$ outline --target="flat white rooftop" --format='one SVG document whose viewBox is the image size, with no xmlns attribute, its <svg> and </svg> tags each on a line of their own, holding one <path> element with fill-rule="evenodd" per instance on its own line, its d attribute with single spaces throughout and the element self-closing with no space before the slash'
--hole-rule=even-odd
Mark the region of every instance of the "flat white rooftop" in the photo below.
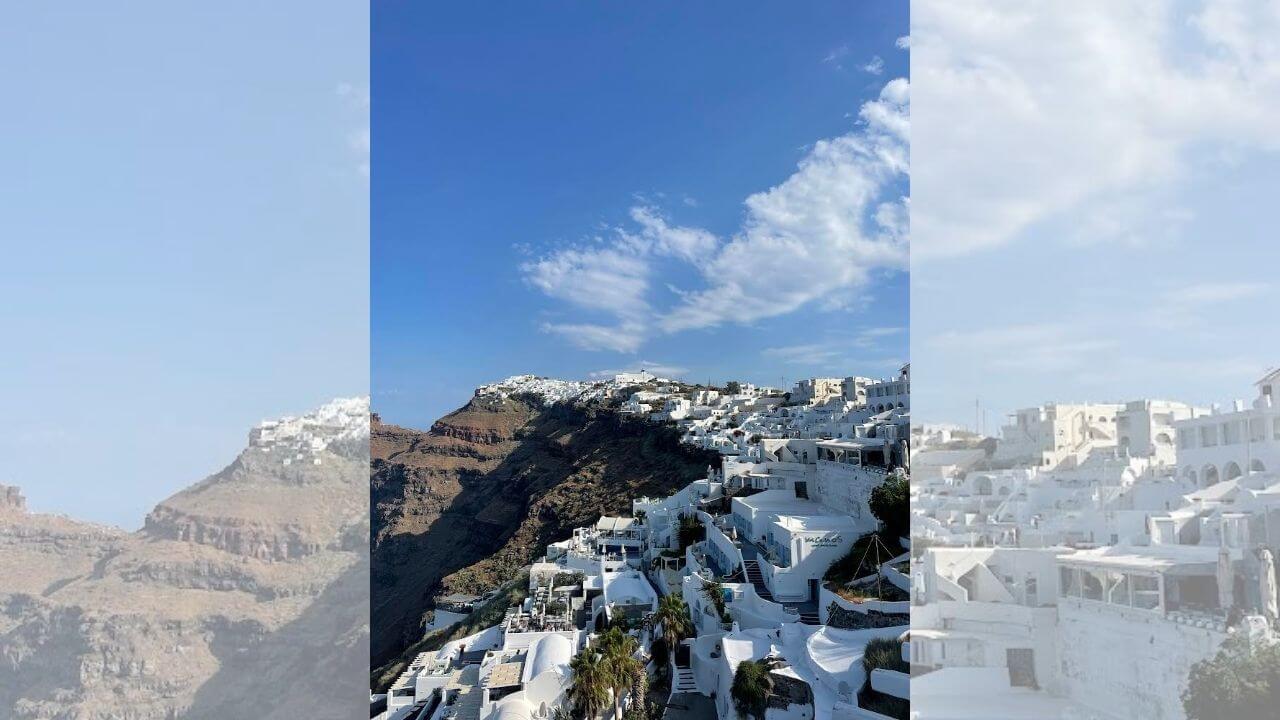
<svg viewBox="0 0 1280 720">
<path fill-rule="evenodd" d="M 807 517 L 837 515 L 835 511 L 814 501 L 795 497 L 793 490 L 776 490 L 769 490 L 744 497 L 734 497 L 733 501 L 753 510 L 791 516 L 803 516 Z"/>
<path fill-rule="evenodd" d="M 852 517 L 843 515 L 808 515 L 804 516 L 782 515 L 777 520 L 778 525 L 792 532 L 811 531 L 836 531 L 853 529 L 857 526 L 855 521 Z"/>
<path fill-rule="evenodd" d="M 1079 551 L 1059 557 L 1060 563 L 1076 566 L 1108 567 L 1138 570 L 1158 571 L 1174 568 L 1211 570 L 1217 566 L 1218 548 L 1210 546 L 1161 544 L 1142 547 L 1114 546 Z"/>
</svg>

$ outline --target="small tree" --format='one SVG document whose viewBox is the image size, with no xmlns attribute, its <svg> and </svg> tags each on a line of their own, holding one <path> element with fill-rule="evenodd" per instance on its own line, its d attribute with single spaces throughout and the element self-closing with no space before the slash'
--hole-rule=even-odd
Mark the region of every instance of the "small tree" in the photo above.
<svg viewBox="0 0 1280 720">
<path fill-rule="evenodd" d="M 644 666 L 635 656 L 639 649 L 638 640 L 614 626 L 602 635 L 599 642 L 600 663 L 612 695 L 615 719 L 622 717 L 621 698 L 624 692 L 631 690 L 633 697 L 643 702 L 646 674 Z"/>
<path fill-rule="evenodd" d="M 745 661 L 739 664 L 735 672 L 731 692 L 735 708 L 741 715 L 761 720 L 765 719 L 769 698 L 773 695 L 774 685 L 770 673 L 778 664 L 778 660 L 771 658 L 765 658 L 758 660 Z"/>
<path fill-rule="evenodd" d="M 595 718 L 608 703 L 611 683 L 606 668 L 599 660 L 599 653 L 589 647 L 573 657 L 570 663 L 573 679 L 573 683 L 568 693 L 576 714 L 589 719 Z"/>
<path fill-rule="evenodd" d="M 909 482 L 904 475 L 894 475 L 872 490 L 869 502 L 869 507 L 873 515 L 883 524 L 885 534 L 892 538 L 904 537 L 909 533 L 910 525 Z"/>
<path fill-rule="evenodd" d="M 687 605 L 679 594 L 672 593 L 664 596 L 660 599 L 658 607 L 653 619 L 655 624 L 662 624 L 662 634 L 659 639 L 663 640 L 668 650 L 673 651 L 683 639 L 690 637 L 695 633 Z"/>
<path fill-rule="evenodd" d="M 679 543 L 679 547 L 682 551 L 690 545 L 705 539 L 705 528 L 701 522 L 694 516 L 681 516 L 680 522 L 677 532 L 677 538 Z"/>
<path fill-rule="evenodd" d="M 741 385 L 739 381 L 731 380 L 726 383 L 725 388 L 725 392 L 728 394 L 739 394 L 741 391 Z"/>
<path fill-rule="evenodd" d="M 1226 640 L 1215 656 L 1201 661 L 1192 666 L 1187 687 L 1180 698 L 1188 720 L 1264 720 L 1275 718 L 1276 708 L 1280 706 L 1280 643 L 1251 643 L 1241 631 Z"/>
</svg>

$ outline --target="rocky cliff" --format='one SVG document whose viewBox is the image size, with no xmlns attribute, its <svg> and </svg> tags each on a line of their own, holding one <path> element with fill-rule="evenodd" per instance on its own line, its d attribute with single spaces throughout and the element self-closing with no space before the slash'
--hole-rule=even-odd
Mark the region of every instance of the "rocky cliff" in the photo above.
<svg viewBox="0 0 1280 720">
<path fill-rule="evenodd" d="M 136 533 L 26 511 L 15 493 L 0 489 L 0 605 L 0 717 L 27 720 L 133 720 L 246 717 L 349 717 L 366 710 L 367 606 L 362 601 L 367 582 L 367 401 L 335 402 L 307 416 L 272 423 L 273 433 L 251 436 L 251 445 L 223 471 L 159 504 Z"/>
<path fill-rule="evenodd" d="M 432 598 L 452 592 L 479 593 L 492 589 L 543 552 L 547 543 L 567 538 L 575 527 L 592 523 L 601 514 L 629 513 L 631 497 L 667 494 L 702 476 L 714 458 L 680 444 L 675 430 L 642 421 L 623 421 L 605 401 L 548 404 L 540 397 L 479 393 L 470 403 L 438 421 L 426 432 L 381 423 L 375 416 L 371 431 L 371 479 L 373 514 L 371 649 L 376 682 L 405 660 L 406 649 L 422 637 L 422 622 L 433 607 Z"/>
</svg>

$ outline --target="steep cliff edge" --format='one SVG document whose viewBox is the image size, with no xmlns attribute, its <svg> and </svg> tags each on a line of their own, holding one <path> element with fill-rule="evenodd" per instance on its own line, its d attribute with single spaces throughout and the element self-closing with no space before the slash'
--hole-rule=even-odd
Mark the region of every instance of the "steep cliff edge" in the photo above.
<svg viewBox="0 0 1280 720">
<path fill-rule="evenodd" d="M 371 431 L 371 481 L 373 512 L 371 651 L 376 678 L 403 662 L 405 650 L 422 636 L 422 623 L 437 596 L 454 592 L 478 594 L 496 587 L 542 553 L 547 543 L 567 538 L 574 527 L 593 523 L 600 514 L 628 514 L 632 497 L 669 493 L 704 475 L 714 457 L 681 445 L 675 430 L 642 421 L 624 421 L 607 401 L 550 404 L 534 397 L 478 395 L 465 406 L 438 421 L 426 433 L 382 423 L 375 417 Z"/>
<path fill-rule="evenodd" d="M 28 720 L 152 720 L 157 718 L 294 717 L 337 706 L 361 713 L 368 700 L 359 672 L 368 642 L 364 607 L 349 587 L 367 588 L 367 400 L 335 402 L 301 418 L 291 418 L 256 429 L 247 448 L 226 469 L 160 503 L 137 534 L 25 510 L 13 492 L 0 492 L 0 621 L 0 717 Z M 345 682 L 334 682 L 335 657 L 346 658 Z M 265 691 L 247 699 L 240 690 L 252 687 Z M 352 612 L 317 612 L 336 605 Z"/>
</svg>

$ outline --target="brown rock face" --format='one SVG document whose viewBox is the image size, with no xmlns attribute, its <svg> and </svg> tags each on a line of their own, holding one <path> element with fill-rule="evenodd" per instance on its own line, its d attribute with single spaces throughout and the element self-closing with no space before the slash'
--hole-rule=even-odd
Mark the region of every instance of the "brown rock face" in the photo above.
<svg viewBox="0 0 1280 720">
<path fill-rule="evenodd" d="M 422 637 L 422 619 L 433 607 L 432 598 L 452 592 L 480 593 L 496 587 L 545 551 L 545 544 L 567 538 L 575 527 L 591 523 L 602 513 L 629 513 L 633 496 L 669 493 L 704 475 L 711 458 L 681 445 L 674 430 L 643 422 L 624 422 L 610 409 L 599 406 L 542 405 L 521 399 L 480 396 L 423 432 L 375 422 L 371 430 L 371 478 L 373 517 L 371 649 L 374 667 L 397 663 L 405 649 Z"/>
<path fill-rule="evenodd" d="M 159 504 L 138 533 L 9 509 L 0 511 L 0 717 L 18 720 L 144 720 L 184 718 L 356 716 L 366 710 L 367 604 L 361 600 L 368 582 L 367 447 L 363 438 L 301 453 L 272 446 L 248 448 L 225 470 Z"/>
</svg>

